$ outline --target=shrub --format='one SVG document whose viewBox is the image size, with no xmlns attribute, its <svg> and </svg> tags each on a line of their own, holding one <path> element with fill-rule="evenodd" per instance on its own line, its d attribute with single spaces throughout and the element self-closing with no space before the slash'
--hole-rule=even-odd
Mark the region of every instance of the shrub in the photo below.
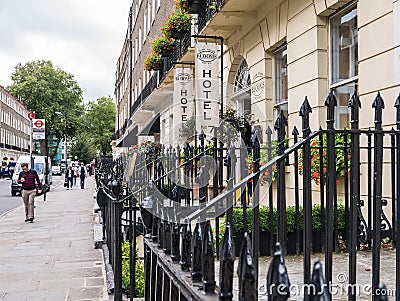
<svg viewBox="0 0 400 301">
<path fill-rule="evenodd" d="M 234 208 L 233 212 L 232 227 L 234 234 L 243 232 L 243 208 Z M 295 206 L 288 206 L 286 209 L 286 219 L 287 233 L 294 233 L 296 230 L 296 210 Z M 312 229 L 319 231 L 321 231 L 321 208 L 319 204 L 312 205 Z M 269 231 L 269 208 L 265 206 L 260 208 L 260 220 L 259 218 L 261 232 Z M 337 207 L 338 221 L 338 227 L 339 231 L 344 231 L 345 227 L 345 209 L 344 205 L 338 203 Z M 251 233 L 252 223 L 252 212 L 251 208 L 247 208 L 246 216 L 247 222 L 248 232 Z M 273 230 L 275 234 L 277 231 L 277 210 L 275 207 L 273 210 Z M 303 230 L 303 208 L 301 205 L 299 208 L 299 216 L 300 230 Z"/>
<path fill-rule="evenodd" d="M 122 246 L 122 279 L 128 296 L 129 298 L 130 286 L 130 268 L 129 251 L 130 253 L 129 245 L 129 241 L 125 241 Z M 135 289 L 136 297 L 144 297 L 144 285 L 145 287 L 144 278 L 144 266 L 142 262 L 138 257 L 138 251 L 136 248 L 136 258 Z"/>
</svg>

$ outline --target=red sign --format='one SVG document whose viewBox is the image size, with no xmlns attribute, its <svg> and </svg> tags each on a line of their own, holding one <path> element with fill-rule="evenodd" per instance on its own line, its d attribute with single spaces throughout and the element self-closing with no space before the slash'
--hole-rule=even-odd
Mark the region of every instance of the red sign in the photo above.
<svg viewBox="0 0 400 301">
<path fill-rule="evenodd" d="M 34 112 L 29 112 L 28 114 L 28 118 L 31 120 L 35 118 L 35 116 Z"/>
<path fill-rule="evenodd" d="M 41 119 L 37 119 L 34 123 L 35 127 L 40 128 L 42 128 L 44 124 L 42 120 Z"/>
</svg>

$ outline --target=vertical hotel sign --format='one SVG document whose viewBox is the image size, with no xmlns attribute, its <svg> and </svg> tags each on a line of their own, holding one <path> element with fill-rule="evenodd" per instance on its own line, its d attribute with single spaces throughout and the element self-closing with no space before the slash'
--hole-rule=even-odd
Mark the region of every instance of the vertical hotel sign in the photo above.
<svg viewBox="0 0 400 301">
<path fill-rule="evenodd" d="M 204 43 L 200 42 L 196 44 L 195 52 L 196 56 L 195 61 L 195 67 L 196 71 L 195 74 L 196 96 L 196 129 L 199 134 L 203 130 L 205 134 L 209 134 L 215 126 L 219 126 L 219 80 L 218 76 L 219 70 L 219 66 L 218 51 L 219 45 L 214 43 Z"/>
<path fill-rule="evenodd" d="M 184 137 L 180 134 L 179 130 L 182 126 L 188 119 L 194 115 L 193 92 L 193 83 L 192 68 L 176 67 L 174 74 L 174 90 L 173 119 L 173 133 L 174 141 L 179 144 L 189 137 Z"/>
</svg>

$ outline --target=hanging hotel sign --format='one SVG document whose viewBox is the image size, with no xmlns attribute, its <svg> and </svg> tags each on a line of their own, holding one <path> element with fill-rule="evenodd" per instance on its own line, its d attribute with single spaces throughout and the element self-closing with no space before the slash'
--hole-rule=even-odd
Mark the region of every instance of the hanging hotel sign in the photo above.
<svg viewBox="0 0 400 301">
<path fill-rule="evenodd" d="M 173 128 L 173 133 L 174 141 L 180 144 L 183 141 L 191 137 L 187 137 L 178 129 L 182 129 L 183 124 L 187 126 L 190 121 L 189 119 L 194 115 L 193 92 L 193 83 L 192 68 L 182 67 L 176 67 L 174 74 L 174 94 L 173 115 L 173 119 L 174 123 Z"/>
<path fill-rule="evenodd" d="M 196 97 L 196 129 L 199 134 L 203 130 L 205 134 L 209 134 L 215 126 L 219 126 L 219 87 L 220 83 L 218 78 L 219 72 L 219 53 L 218 55 L 219 45 L 214 43 L 209 43 L 197 42 L 195 49 L 195 68 L 196 70 L 195 75 Z"/>
</svg>

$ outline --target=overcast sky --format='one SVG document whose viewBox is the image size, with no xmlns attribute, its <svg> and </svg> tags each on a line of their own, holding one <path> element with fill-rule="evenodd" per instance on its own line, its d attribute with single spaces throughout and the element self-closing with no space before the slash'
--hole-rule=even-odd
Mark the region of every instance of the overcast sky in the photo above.
<svg viewBox="0 0 400 301">
<path fill-rule="evenodd" d="M 128 26 L 128 15 L 132 0 L 117 0 L 113 1 L 99 0 L 0 0 L 0 84 L 4 87 L 11 84 L 11 74 L 18 63 L 24 64 L 29 61 L 46 60 L 52 61 L 53 65 L 75 76 L 75 79 L 82 89 L 85 101 L 94 100 L 100 97 L 109 95 L 113 98 L 114 92 L 116 62 L 119 56 Z"/>
</svg>

